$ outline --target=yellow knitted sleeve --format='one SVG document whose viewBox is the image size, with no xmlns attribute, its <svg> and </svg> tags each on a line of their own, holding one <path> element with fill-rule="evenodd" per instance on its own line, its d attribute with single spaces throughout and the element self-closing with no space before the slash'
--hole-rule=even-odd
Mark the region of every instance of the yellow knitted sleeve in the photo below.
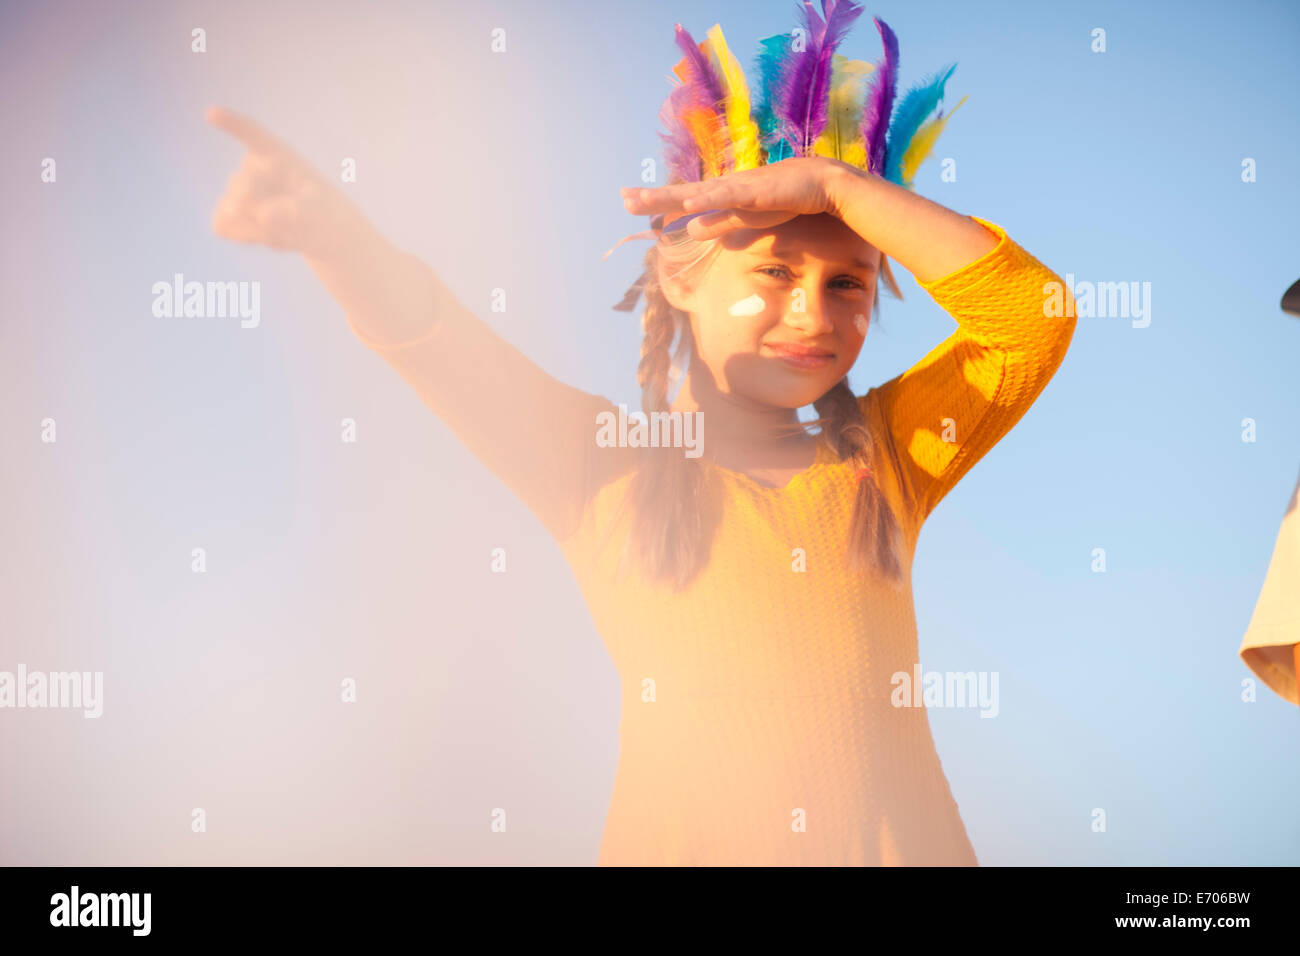
<svg viewBox="0 0 1300 956">
<path fill-rule="evenodd" d="M 901 460 L 903 474 L 922 521 L 969 470 L 1022 418 L 1061 364 L 1075 329 L 1074 311 L 1048 308 L 1055 281 L 1058 302 L 1070 296 L 1061 279 L 1009 238 L 1002 226 L 971 216 L 998 237 L 998 244 L 983 256 L 947 276 L 919 284 L 958 324 L 957 330 L 911 368 L 862 396 L 863 405 L 874 393 Z"/>
</svg>

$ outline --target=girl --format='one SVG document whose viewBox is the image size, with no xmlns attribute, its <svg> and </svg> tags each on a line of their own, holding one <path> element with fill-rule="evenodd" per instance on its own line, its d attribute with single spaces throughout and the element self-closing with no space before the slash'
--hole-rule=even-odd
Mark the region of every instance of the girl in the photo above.
<svg viewBox="0 0 1300 956">
<path fill-rule="evenodd" d="M 242 140 L 249 152 L 214 214 L 217 235 L 299 251 L 341 305 L 354 332 L 398 371 L 483 463 L 509 485 L 558 539 L 622 679 L 621 755 L 598 862 L 605 864 L 976 864 L 976 858 L 941 767 L 918 691 L 906 688 L 919 657 L 910 576 L 919 529 L 942 498 L 1021 418 L 1062 362 L 1073 332 L 1073 311 L 1048 308 L 1054 275 L 990 221 L 958 214 L 912 193 L 909 180 L 945 118 L 920 128 L 948 76 L 917 87 L 893 109 L 897 51 L 892 32 L 877 19 L 886 52 L 878 68 L 839 56 L 833 49 L 861 8 L 826 0 L 823 20 L 807 4 L 804 30 L 764 40 L 756 107 L 718 26 L 698 45 L 678 26 L 680 84 L 665 107 L 671 185 L 623 191 L 628 211 L 655 215 L 645 273 L 621 307 L 646 294 L 640 381 L 645 412 L 700 413 L 704 454 L 692 458 L 680 447 L 605 447 L 595 436 L 611 402 L 555 381 L 463 307 L 425 264 L 395 249 L 311 166 L 248 118 L 213 109 L 209 120 Z M 898 296 L 887 259 L 897 260 L 959 325 L 954 333 L 909 370 L 860 396 L 851 393 L 846 377 L 861 349 L 881 280 Z M 799 422 L 798 410 L 812 403 L 819 413 L 814 434 Z M 675 359 L 689 363 L 670 396 Z"/>
</svg>

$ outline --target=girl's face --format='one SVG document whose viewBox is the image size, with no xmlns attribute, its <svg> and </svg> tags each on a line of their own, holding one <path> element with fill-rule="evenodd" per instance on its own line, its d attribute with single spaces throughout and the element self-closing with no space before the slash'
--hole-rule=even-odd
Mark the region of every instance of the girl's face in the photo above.
<svg viewBox="0 0 1300 956">
<path fill-rule="evenodd" d="M 872 311 L 880 253 L 835 216 L 800 216 L 772 228 L 736 230 L 719 238 L 720 251 L 705 271 L 682 277 L 688 285 L 669 283 L 664 287 L 671 303 L 689 314 L 696 347 L 694 360 L 708 367 L 719 391 L 777 407 L 798 408 L 813 403 L 843 379 L 859 355 Z"/>
</svg>

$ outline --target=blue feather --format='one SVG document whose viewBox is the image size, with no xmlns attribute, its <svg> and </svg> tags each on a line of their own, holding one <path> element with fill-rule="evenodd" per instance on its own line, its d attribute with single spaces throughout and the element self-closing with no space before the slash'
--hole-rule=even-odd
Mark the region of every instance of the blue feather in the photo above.
<svg viewBox="0 0 1300 956">
<path fill-rule="evenodd" d="M 901 164 L 908 147 L 923 123 L 943 99 L 945 84 L 956 68 L 955 63 L 943 73 L 931 79 L 922 81 L 910 89 L 894 112 L 887 136 L 887 151 L 884 178 L 901 185 Z"/>
<path fill-rule="evenodd" d="M 761 141 L 767 153 L 767 162 L 775 162 L 794 155 L 793 150 L 777 132 L 778 121 L 774 108 L 774 95 L 779 90 L 785 60 L 792 55 L 789 34 L 777 34 L 760 41 L 760 48 L 755 60 L 755 70 L 758 76 L 757 93 L 752 114 L 759 131 Z"/>
</svg>

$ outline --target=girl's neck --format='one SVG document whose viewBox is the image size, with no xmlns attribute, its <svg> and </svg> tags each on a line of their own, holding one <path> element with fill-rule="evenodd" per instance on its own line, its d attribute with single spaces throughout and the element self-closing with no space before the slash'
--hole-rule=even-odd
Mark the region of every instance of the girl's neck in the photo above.
<svg viewBox="0 0 1300 956">
<path fill-rule="evenodd" d="M 725 467 L 738 469 L 797 467 L 814 453 L 812 448 L 816 440 L 801 426 L 797 410 L 768 405 L 735 395 L 720 392 L 711 378 L 695 376 L 690 369 L 671 406 L 672 411 L 703 413 L 703 455 Z"/>
</svg>

